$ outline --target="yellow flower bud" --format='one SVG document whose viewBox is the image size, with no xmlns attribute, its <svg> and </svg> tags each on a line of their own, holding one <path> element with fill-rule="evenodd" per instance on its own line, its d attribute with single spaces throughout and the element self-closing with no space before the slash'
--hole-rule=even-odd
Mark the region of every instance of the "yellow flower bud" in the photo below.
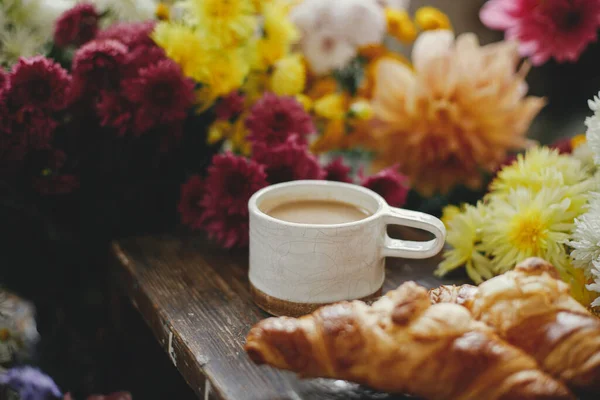
<svg viewBox="0 0 600 400">
<path fill-rule="evenodd" d="M 333 93 L 325 96 L 315 101 L 314 106 L 314 111 L 317 116 L 328 119 L 335 120 L 340 120 L 344 118 L 346 113 L 345 104 L 345 100 L 343 95 L 337 93 Z"/>
<path fill-rule="evenodd" d="M 230 123 L 226 121 L 215 121 L 210 127 L 208 133 L 207 139 L 207 143 L 212 145 L 224 139 L 229 136 L 232 127 Z"/>
<path fill-rule="evenodd" d="M 405 10 L 401 10 L 389 8 L 386 8 L 385 11 L 388 33 L 397 39 L 401 41 L 409 43 L 414 41 L 417 36 L 417 31 L 409 15 Z"/>
<path fill-rule="evenodd" d="M 434 7 L 426 6 L 418 9 L 415 15 L 415 21 L 417 25 L 420 29 L 425 31 L 442 29 L 445 30 L 452 30 L 452 26 L 450 21 L 447 15 L 438 9 Z"/>
<path fill-rule="evenodd" d="M 305 111 L 310 112 L 313 106 L 313 102 L 311 98 L 303 94 L 299 94 L 295 96 L 296 100 L 304 107 Z"/>
<path fill-rule="evenodd" d="M 373 110 L 371 105 L 369 101 L 363 100 L 359 100 L 355 102 L 350 106 L 350 112 L 351 116 L 357 118 L 361 120 L 370 120 L 373 116 Z"/>
<path fill-rule="evenodd" d="M 162 2 L 161 2 L 157 4 L 155 12 L 155 15 L 158 20 L 168 21 L 170 18 L 170 9 L 168 5 Z"/>
<path fill-rule="evenodd" d="M 586 135 L 584 134 L 580 134 L 575 136 L 571 139 L 571 146 L 573 150 L 582 145 L 586 143 Z"/>
</svg>

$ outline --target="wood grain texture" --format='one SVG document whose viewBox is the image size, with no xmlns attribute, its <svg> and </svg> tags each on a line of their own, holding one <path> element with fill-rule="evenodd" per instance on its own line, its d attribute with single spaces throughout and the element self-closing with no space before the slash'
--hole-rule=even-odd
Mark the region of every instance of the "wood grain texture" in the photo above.
<svg viewBox="0 0 600 400">
<path fill-rule="evenodd" d="M 151 237 L 133 238 L 113 243 L 114 269 L 133 303 L 139 310 L 159 341 L 187 382 L 200 398 L 235 400 L 314 399 L 319 400 L 371 400 L 414 399 L 414 397 L 388 395 L 346 382 L 322 379 L 301 380 L 291 373 L 254 365 L 243 350 L 246 334 L 255 323 L 269 316 L 252 302 L 247 275 L 247 252 L 222 250 L 213 246 L 204 239 L 169 235 Z M 405 281 L 412 280 L 427 287 L 434 287 L 442 284 L 459 284 L 464 282 L 463 276 L 441 281 L 431 274 L 439 261 L 439 257 L 427 260 L 388 259 L 384 292 L 395 288 Z"/>
</svg>

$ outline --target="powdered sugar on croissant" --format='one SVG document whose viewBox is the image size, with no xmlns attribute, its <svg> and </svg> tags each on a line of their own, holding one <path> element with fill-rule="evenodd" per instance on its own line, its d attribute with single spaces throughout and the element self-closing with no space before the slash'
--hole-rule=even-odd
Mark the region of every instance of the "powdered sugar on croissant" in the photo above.
<svg viewBox="0 0 600 400">
<path fill-rule="evenodd" d="M 466 308 L 453 304 L 430 305 L 427 290 L 410 281 L 369 306 L 361 302 L 344 302 L 322 308 L 310 315 L 297 319 L 284 317 L 267 319 L 256 325 L 248 334 L 246 350 L 254 362 L 294 371 L 305 377 L 324 377 L 350 380 L 389 392 L 408 393 L 432 400 L 456 400 L 479 399 L 494 400 L 525 399 L 572 399 L 570 392 L 560 383 L 539 370 L 536 362 L 529 356 L 498 338 L 487 326 L 474 320 Z"/>
</svg>

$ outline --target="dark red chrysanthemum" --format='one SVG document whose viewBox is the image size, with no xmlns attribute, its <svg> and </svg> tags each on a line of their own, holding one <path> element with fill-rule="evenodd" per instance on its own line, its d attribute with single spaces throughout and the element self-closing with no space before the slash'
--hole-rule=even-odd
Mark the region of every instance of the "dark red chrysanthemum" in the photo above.
<svg viewBox="0 0 600 400">
<path fill-rule="evenodd" d="M 45 152 L 45 167 L 41 168 L 38 175 L 33 180 L 33 186 L 40 194 L 47 195 L 56 195 L 67 194 L 79 187 L 79 181 L 76 175 L 62 173 L 62 169 L 66 161 L 66 155 L 62 150 L 52 149 Z"/>
<path fill-rule="evenodd" d="M 236 156 L 230 153 L 213 156 L 212 164 L 208 169 L 208 174 L 206 180 L 206 191 L 207 195 L 203 202 L 208 219 L 212 213 L 218 214 L 217 209 L 223 209 L 229 212 L 248 215 L 247 205 L 250 198 L 257 190 L 267 186 L 267 181 L 264 166 L 240 156 Z"/>
<path fill-rule="evenodd" d="M 219 104 L 216 106 L 215 111 L 218 120 L 229 120 L 237 116 L 243 112 L 244 108 L 245 96 L 236 90 L 232 92 L 220 100 Z"/>
<path fill-rule="evenodd" d="M 550 148 L 558 150 L 560 154 L 568 154 L 572 153 L 573 149 L 572 142 L 572 138 L 570 137 L 566 137 L 568 138 L 562 138 L 557 140 L 548 146 L 550 147 Z"/>
<path fill-rule="evenodd" d="M 114 89 L 118 87 L 121 77 L 121 72 L 127 55 L 128 49 L 125 45 L 118 41 L 114 40 L 94 40 L 84 45 L 78 49 L 73 58 L 72 69 L 78 94 L 79 93 L 103 89 Z"/>
<path fill-rule="evenodd" d="M 342 157 L 337 157 L 324 167 L 326 175 L 324 179 L 330 181 L 336 181 L 341 182 L 352 183 L 352 180 L 350 176 L 351 168 L 345 165 Z"/>
<path fill-rule="evenodd" d="M 55 130 L 58 124 L 49 114 L 40 108 L 25 106 L 15 111 L 11 110 L 5 123 L 7 124 L 6 131 L 9 134 L 19 138 L 20 144 L 26 148 L 43 149 L 48 147 L 52 139 Z"/>
<path fill-rule="evenodd" d="M 271 146 L 285 143 L 290 135 L 297 134 L 299 143 L 306 143 L 306 136 L 316 130 L 310 116 L 306 112 L 303 106 L 292 97 L 280 97 L 272 93 L 266 93 L 252 108 L 246 121 L 246 125 L 250 132 L 248 139 L 259 145 Z"/>
<path fill-rule="evenodd" d="M 145 21 L 147 22 L 131 23 L 119 23 L 111 25 L 110 27 L 98 33 L 97 39 L 102 40 L 117 40 L 126 45 L 131 50 L 139 46 L 153 46 L 155 45 L 150 35 L 154 29 L 156 23 L 153 21 Z"/>
<path fill-rule="evenodd" d="M 399 207 L 405 204 L 409 190 L 408 178 L 397 171 L 397 166 L 392 166 L 370 177 L 362 178 L 361 185 L 376 192 L 384 198 L 388 204 L 395 207 Z"/>
<path fill-rule="evenodd" d="M 171 60 L 163 60 L 154 65 L 139 71 L 139 77 L 124 81 L 122 86 L 125 96 L 139 108 L 136 112 L 135 129 L 138 134 L 142 133 L 156 126 L 184 120 L 194 101 L 194 82 L 183 75 L 179 66 Z"/>
<path fill-rule="evenodd" d="M 262 148 L 258 151 L 254 152 L 253 157 L 259 163 L 264 165 L 267 176 L 267 181 L 272 184 L 297 180 L 312 179 L 323 179 L 325 176 L 325 172 L 321 167 L 316 157 L 309 152 L 307 146 L 299 143 L 297 135 L 291 135 L 284 144 L 272 147 L 266 147 Z"/>
<path fill-rule="evenodd" d="M 10 87 L 8 91 L 7 98 L 11 110 L 16 110 L 22 107 L 33 108 L 37 108 L 43 110 L 62 110 L 67 104 L 71 81 L 71 78 L 65 69 L 58 64 L 42 56 L 36 56 L 26 59 L 22 57 L 13 68 L 9 77 L 10 81 Z"/>
<path fill-rule="evenodd" d="M 126 98 L 118 94 L 111 92 L 102 92 L 99 100 L 96 106 L 97 113 L 100 118 L 101 127 L 102 126 L 115 128 L 119 136 L 123 136 L 129 131 L 133 129 L 135 106 Z"/>
<path fill-rule="evenodd" d="M 206 219 L 204 223 L 204 230 L 208 233 L 210 238 L 215 241 L 223 247 L 227 249 L 235 247 L 244 247 L 248 245 L 249 241 L 249 219 L 248 214 L 230 213 L 223 209 L 218 209 L 215 213 L 211 213 Z"/>
<path fill-rule="evenodd" d="M 63 13 L 55 22 L 54 39 L 56 46 L 61 47 L 72 45 L 78 46 L 94 39 L 98 31 L 99 16 L 93 4 L 87 3 L 80 3 Z"/>
<path fill-rule="evenodd" d="M 9 87 L 9 76 L 4 69 L 0 67 L 0 97 L 2 97 L 5 92 Z"/>
<path fill-rule="evenodd" d="M 146 68 L 166 59 L 166 55 L 163 49 L 156 46 L 138 46 L 127 54 L 123 74 L 125 79 L 136 77 L 138 76 L 141 69 Z"/>
<path fill-rule="evenodd" d="M 205 186 L 201 176 L 194 175 L 188 179 L 188 181 L 181 186 L 181 190 L 180 201 L 178 206 L 178 210 L 180 214 L 181 222 L 192 229 L 200 229 L 202 226 L 202 217 L 204 209 L 201 203 L 205 193 Z"/>
</svg>

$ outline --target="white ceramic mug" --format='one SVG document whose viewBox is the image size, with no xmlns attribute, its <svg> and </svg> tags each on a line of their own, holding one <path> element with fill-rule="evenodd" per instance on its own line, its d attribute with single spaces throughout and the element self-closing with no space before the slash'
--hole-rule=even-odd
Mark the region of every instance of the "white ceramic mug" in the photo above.
<svg viewBox="0 0 600 400">
<path fill-rule="evenodd" d="M 381 196 L 370 190 L 356 185 L 338 182 L 307 180 L 289 182 L 266 187 L 253 195 L 249 201 L 250 225 L 250 244 L 249 279 L 254 299 L 259 306 L 275 315 L 301 315 L 325 304 L 344 300 L 369 299 L 379 295 L 385 278 L 385 257 L 426 258 L 436 255 L 444 246 L 446 230 L 440 219 L 423 213 L 390 207 Z M 270 209 L 280 204 L 300 200 L 322 200 L 337 201 L 354 205 L 369 212 L 370 216 L 359 221 L 341 224 L 325 225 L 292 223 L 273 218 L 262 211 L 266 206 Z M 421 229 L 431 233 L 436 237 L 428 241 L 420 242 L 392 239 L 387 234 L 387 225 L 399 225 Z"/>
</svg>

